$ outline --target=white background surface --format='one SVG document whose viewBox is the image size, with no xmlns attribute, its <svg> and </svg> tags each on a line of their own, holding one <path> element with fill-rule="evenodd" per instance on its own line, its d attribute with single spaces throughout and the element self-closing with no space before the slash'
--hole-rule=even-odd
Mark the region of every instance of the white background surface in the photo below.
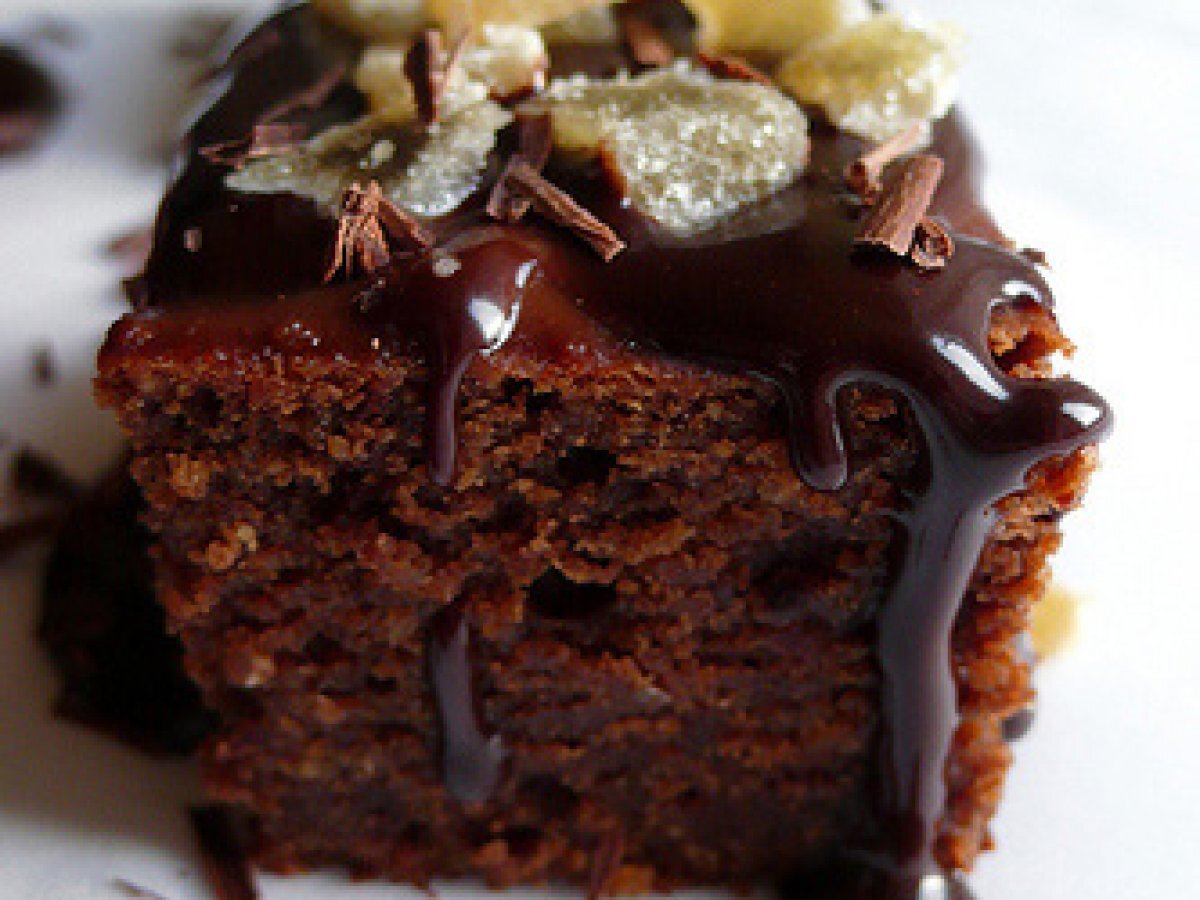
<svg viewBox="0 0 1200 900">
<path fill-rule="evenodd" d="M 974 36 L 963 96 L 990 161 L 989 196 L 1000 220 L 1017 240 L 1049 252 L 1062 319 L 1082 348 L 1073 370 L 1108 396 L 1117 411 L 1117 427 L 1085 511 L 1073 519 L 1057 568 L 1060 582 L 1086 598 L 1075 644 L 1041 671 L 1039 721 L 1021 745 L 996 830 L 1000 850 L 983 861 L 972 880 L 982 899 L 1183 900 L 1200 896 L 1200 598 L 1196 585 L 1200 502 L 1195 456 L 1200 446 L 1200 288 L 1200 198 L 1194 158 L 1200 145 L 1200 0 L 920 0 L 922 11 L 955 16 Z M 30 10 L 83 16 L 89 31 L 78 48 L 45 50 L 74 92 L 70 116 L 41 155 L 0 164 L 0 427 L 55 455 L 81 476 L 95 471 L 116 445 L 112 426 L 90 406 L 88 382 L 99 336 L 121 307 L 114 285 L 121 271 L 100 252 L 109 237 L 149 219 L 162 183 L 149 149 L 162 141 L 148 124 L 170 119 L 185 77 L 166 66 L 165 36 L 188 3 L 0 2 L 0 33 L 28 30 Z M 37 552 L 0 571 L 0 900 L 117 900 L 113 879 L 128 879 L 174 900 L 205 898 L 181 809 L 195 789 L 187 764 L 154 764 L 108 741 L 49 718 L 54 678 L 32 638 Z M 263 882 L 267 900 L 417 897 L 389 887 L 350 888 L 333 879 Z M 32 346 L 52 342 L 62 376 L 56 387 L 34 389 L 28 376 Z"/>
</svg>

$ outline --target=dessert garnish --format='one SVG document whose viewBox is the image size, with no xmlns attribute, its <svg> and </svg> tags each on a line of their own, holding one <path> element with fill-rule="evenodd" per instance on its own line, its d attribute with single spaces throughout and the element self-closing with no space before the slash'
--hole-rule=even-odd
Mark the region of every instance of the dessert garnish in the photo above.
<svg viewBox="0 0 1200 900">
<path fill-rule="evenodd" d="M 922 268 L 941 268 L 952 251 L 953 245 L 945 231 L 930 219 L 927 214 L 944 169 L 944 162 L 938 157 L 922 153 L 896 164 L 894 177 L 888 180 L 862 221 L 855 241 L 856 245 L 882 247 L 901 257 L 911 256 Z"/>
<path fill-rule="evenodd" d="M 619 175 L 623 190 L 634 207 L 679 236 L 702 231 L 741 208 L 782 190 L 804 169 L 808 155 L 808 121 L 798 106 L 776 89 L 752 82 L 721 80 L 685 60 L 632 77 L 625 75 L 601 81 L 578 76 L 553 82 L 529 107 L 552 114 L 556 150 L 581 159 L 603 155 Z"/>
<path fill-rule="evenodd" d="M 433 239 L 416 220 L 388 199 L 377 181 L 370 181 L 365 190 L 356 183 L 349 187 L 343 197 L 331 264 L 325 276 L 325 283 L 331 282 L 340 271 L 352 279 L 359 272 L 369 275 L 385 267 L 400 248 L 418 252 L 433 247 Z"/>
<path fill-rule="evenodd" d="M 822 41 L 800 47 L 783 62 L 778 72 L 779 82 L 801 101 L 821 107 L 831 122 L 844 130 L 872 140 L 884 140 L 918 123 L 923 126 L 924 137 L 928 139 L 928 123 L 944 117 L 956 95 L 963 38 L 957 27 L 944 23 L 921 29 L 894 13 L 877 13 L 829 34 Z"/>
<path fill-rule="evenodd" d="M 406 56 L 404 70 L 412 86 L 419 119 L 427 127 L 439 120 L 442 110 L 442 100 L 448 86 L 450 75 L 460 59 L 468 37 L 467 31 L 459 36 L 447 50 L 441 30 L 429 29 L 423 32 L 413 44 Z"/>
<path fill-rule="evenodd" d="M 741 57 L 698 50 L 696 59 L 714 77 L 719 78 L 751 82 L 772 88 L 776 87 L 774 81 L 765 73 Z"/>
<path fill-rule="evenodd" d="M 247 137 L 207 145 L 199 149 L 199 154 L 211 162 L 240 170 L 248 161 L 284 152 L 294 148 L 307 132 L 307 127 L 301 123 L 266 122 L 255 124 Z"/>
<path fill-rule="evenodd" d="M 918 124 L 913 124 L 904 130 L 871 148 L 857 157 L 846 168 L 844 175 L 847 185 L 863 202 L 872 203 L 882 190 L 882 174 L 887 167 L 900 158 L 920 148 L 924 142 L 923 128 Z"/>
<path fill-rule="evenodd" d="M 633 60 L 641 66 L 650 67 L 659 67 L 668 65 L 675 59 L 675 50 L 659 29 L 643 14 L 640 7 L 636 4 L 621 8 L 618 18 L 624 39 Z"/>
<path fill-rule="evenodd" d="M 532 201 L 522 196 L 516 196 L 509 188 L 509 167 L 519 160 L 536 172 L 542 172 L 550 159 L 553 148 L 552 126 L 549 114 L 517 114 L 518 148 L 506 165 L 506 169 L 497 180 L 488 201 L 487 212 L 490 217 L 499 221 L 516 222 L 521 220 L 529 210 Z"/>
<path fill-rule="evenodd" d="M 565 192 L 544 177 L 523 159 L 517 158 L 510 162 L 504 173 L 505 191 L 529 202 L 533 210 L 550 221 L 567 229 L 585 241 L 608 263 L 626 248 L 625 242 L 606 224 L 580 205 Z"/>
<path fill-rule="evenodd" d="M 871 14 L 871 4 L 866 0 L 775 0 L 750 5 L 742 0 L 684 0 L 698 19 L 700 45 L 706 49 L 723 51 L 756 59 L 780 59 L 799 48 L 813 46 L 867 19 Z"/>
</svg>

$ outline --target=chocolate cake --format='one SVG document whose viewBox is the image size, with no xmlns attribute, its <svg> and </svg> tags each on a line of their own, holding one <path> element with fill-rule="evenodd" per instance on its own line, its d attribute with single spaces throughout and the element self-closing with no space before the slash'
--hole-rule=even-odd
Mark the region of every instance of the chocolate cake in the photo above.
<svg viewBox="0 0 1200 900">
<path fill-rule="evenodd" d="M 1010 757 L 1002 729 L 1032 696 L 1022 641 L 1066 512 L 1078 504 L 1110 415 L 1093 391 L 1052 374 L 1052 357 L 1068 350 L 1041 270 L 1005 239 L 979 204 L 977 151 L 951 100 L 958 41 L 951 29 L 921 29 L 865 3 L 792 0 L 760 10 L 724 3 L 495 3 L 326 1 L 288 5 L 236 45 L 188 135 L 131 312 L 114 325 L 99 358 L 98 396 L 127 431 L 153 545 L 158 600 L 216 726 L 199 750 L 208 797 L 249 819 L 254 861 L 281 873 L 325 866 L 422 885 L 434 878 L 481 877 L 494 886 L 564 882 L 600 895 L 690 885 L 789 884 L 800 896 L 947 897 L 984 849 Z"/>
</svg>

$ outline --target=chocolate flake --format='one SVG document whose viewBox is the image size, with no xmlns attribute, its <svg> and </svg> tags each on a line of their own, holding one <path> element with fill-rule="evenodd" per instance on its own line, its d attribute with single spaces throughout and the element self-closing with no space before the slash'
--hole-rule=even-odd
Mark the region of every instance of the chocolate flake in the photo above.
<svg viewBox="0 0 1200 900">
<path fill-rule="evenodd" d="M 423 32 L 413 45 L 406 56 L 404 65 L 405 73 L 412 85 L 420 121 L 427 126 L 435 122 L 440 118 L 442 103 L 452 70 L 460 59 L 469 34 L 465 31 L 448 51 L 442 33 L 434 28 Z"/>
<path fill-rule="evenodd" d="M 675 57 L 674 49 L 660 30 L 647 18 L 639 13 L 635 7 L 625 9 L 620 17 L 620 23 L 624 40 L 634 61 L 645 67 L 660 67 L 670 65 Z"/>
<path fill-rule="evenodd" d="M 912 252 L 918 231 L 924 222 L 944 168 L 943 162 L 939 157 L 923 154 L 906 160 L 898 165 L 895 177 L 889 180 L 862 223 L 855 239 L 856 245 L 885 248 L 898 256 L 907 257 Z"/>
<path fill-rule="evenodd" d="M 294 147 L 296 143 L 305 137 L 308 128 L 298 123 L 266 122 L 256 124 L 247 137 L 207 145 L 198 150 L 199 155 L 213 164 L 229 166 L 239 170 L 250 160 L 284 152 Z"/>
<path fill-rule="evenodd" d="M 912 257 L 918 266 L 925 269 L 943 269 L 954 252 L 954 242 L 950 235 L 940 222 L 930 217 L 924 217 L 918 225 L 915 242 L 912 249 Z"/>
<path fill-rule="evenodd" d="M 327 284 L 341 272 L 352 278 L 358 271 L 371 274 L 386 266 L 392 257 L 394 245 L 416 250 L 427 250 L 433 246 L 434 240 L 415 219 L 387 198 L 378 182 L 372 180 L 365 190 L 355 182 L 344 194 L 332 259 L 324 279 Z"/>
<path fill-rule="evenodd" d="M 58 381 L 58 369 L 53 350 L 49 345 L 40 345 L 33 350 L 31 372 L 34 383 L 40 387 L 50 387 Z"/>
<path fill-rule="evenodd" d="M 716 78 L 742 81 L 760 84 L 769 87 L 776 87 L 774 81 L 765 73 L 741 57 L 711 53 L 704 51 L 699 51 L 696 58 L 706 70 Z"/>
<path fill-rule="evenodd" d="M 251 870 L 243 848 L 243 844 L 229 810 L 219 807 L 196 807 L 189 810 L 189 815 L 201 852 L 204 868 L 210 885 L 218 900 L 258 900 L 259 895 L 254 885 Z"/>
<path fill-rule="evenodd" d="M 1048 269 L 1051 268 L 1048 258 L 1045 252 L 1039 249 L 1033 248 L 1023 248 L 1019 250 L 1019 255 L 1035 266 Z"/>
<path fill-rule="evenodd" d="M 512 162 L 505 173 L 505 180 L 510 190 L 517 195 L 528 199 L 536 212 L 552 222 L 570 230 L 590 245 L 606 262 L 610 262 L 626 248 L 625 242 L 607 225 L 581 206 L 567 194 L 536 171 L 527 162 L 517 159 Z"/>
<path fill-rule="evenodd" d="M 522 161 L 536 172 L 541 173 L 549 161 L 552 150 L 552 121 L 548 114 L 535 115 L 518 113 L 517 121 L 518 131 L 518 149 L 508 162 L 504 171 L 493 188 L 487 206 L 487 214 L 496 220 L 513 223 L 520 221 L 528 212 L 532 204 L 529 198 L 514 196 L 509 186 L 509 168 L 517 161 Z"/>
<path fill-rule="evenodd" d="M 861 155 L 847 166 L 844 177 L 849 188 L 857 194 L 864 202 L 873 203 L 882 190 L 882 173 L 890 165 L 903 156 L 916 150 L 921 144 L 923 132 L 921 124 L 917 123 Z"/>
<path fill-rule="evenodd" d="M 136 900 L 165 900 L 164 896 L 152 890 L 142 887 L 124 879 L 113 879 L 111 886 L 124 896 Z"/>
</svg>

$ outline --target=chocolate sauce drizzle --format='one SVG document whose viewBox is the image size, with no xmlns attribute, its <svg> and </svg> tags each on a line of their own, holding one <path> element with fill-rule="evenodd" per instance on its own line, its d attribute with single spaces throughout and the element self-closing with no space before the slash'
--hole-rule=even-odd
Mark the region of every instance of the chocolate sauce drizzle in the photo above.
<svg viewBox="0 0 1200 900">
<path fill-rule="evenodd" d="M 1050 290 L 1033 264 L 1004 248 L 977 199 L 975 150 L 958 117 L 937 124 L 931 152 L 943 158 L 947 169 L 931 210 L 951 223 L 957 251 L 944 270 L 924 273 L 909 262 L 852 246 L 859 215 L 835 176 L 863 149 L 860 141 L 816 123 L 809 172 L 791 186 L 697 237 L 676 238 L 627 207 L 598 172 L 550 169 L 547 174 L 623 237 L 629 248 L 609 265 L 544 223 L 498 225 L 485 218 L 486 189 L 447 218 L 427 223 L 439 241 L 437 255 L 399 261 L 367 283 L 318 287 L 334 230 L 329 217 L 295 197 L 237 197 L 222 188 L 219 170 L 193 152 L 163 206 L 147 277 L 151 309 L 117 324 L 104 351 L 107 356 L 194 353 L 234 344 L 256 354 L 327 353 L 370 358 L 417 346 L 429 364 L 428 455 L 434 480 L 449 484 L 454 475 L 454 423 L 460 382 L 477 355 L 506 344 L 553 361 L 584 348 L 627 348 L 764 379 L 776 385 L 787 403 L 792 460 L 800 477 L 814 490 L 837 491 L 854 474 L 837 413 L 840 391 L 871 383 L 906 399 L 925 449 L 919 481 L 895 516 L 901 542 L 889 596 L 876 622 L 882 717 L 877 753 L 879 839 L 858 852 L 859 867 L 885 879 L 888 897 L 924 897 L 935 882 L 958 897 L 964 889 L 940 869 L 933 852 L 946 803 L 945 766 L 958 718 L 949 636 L 1000 499 L 1022 488 L 1032 465 L 1101 441 L 1110 427 L 1110 410 L 1094 392 L 1072 381 L 1012 379 L 998 368 L 986 342 L 991 314 L 1001 304 L 1051 304 Z M 483 802 L 499 782 L 504 752 L 482 723 L 471 683 L 466 613 L 451 605 L 433 621 L 429 666 L 442 724 L 446 786 L 465 803 Z M 299 7 L 268 23 L 283 39 L 232 73 L 229 89 L 200 123 L 191 145 L 236 138 L 253 125 L 254 113 L 284 101 L 347 53 Z M 626 62 L 617 49 L 557 53 L 556 69 L 610 70 Z M 311 116 L 322 121 L 350 118 L 357 111 L 354 95 L 337 92 Z M 181 234 L 197 227 L 205 232 L 200 252 L 183 252 Z"/>
</svg>

